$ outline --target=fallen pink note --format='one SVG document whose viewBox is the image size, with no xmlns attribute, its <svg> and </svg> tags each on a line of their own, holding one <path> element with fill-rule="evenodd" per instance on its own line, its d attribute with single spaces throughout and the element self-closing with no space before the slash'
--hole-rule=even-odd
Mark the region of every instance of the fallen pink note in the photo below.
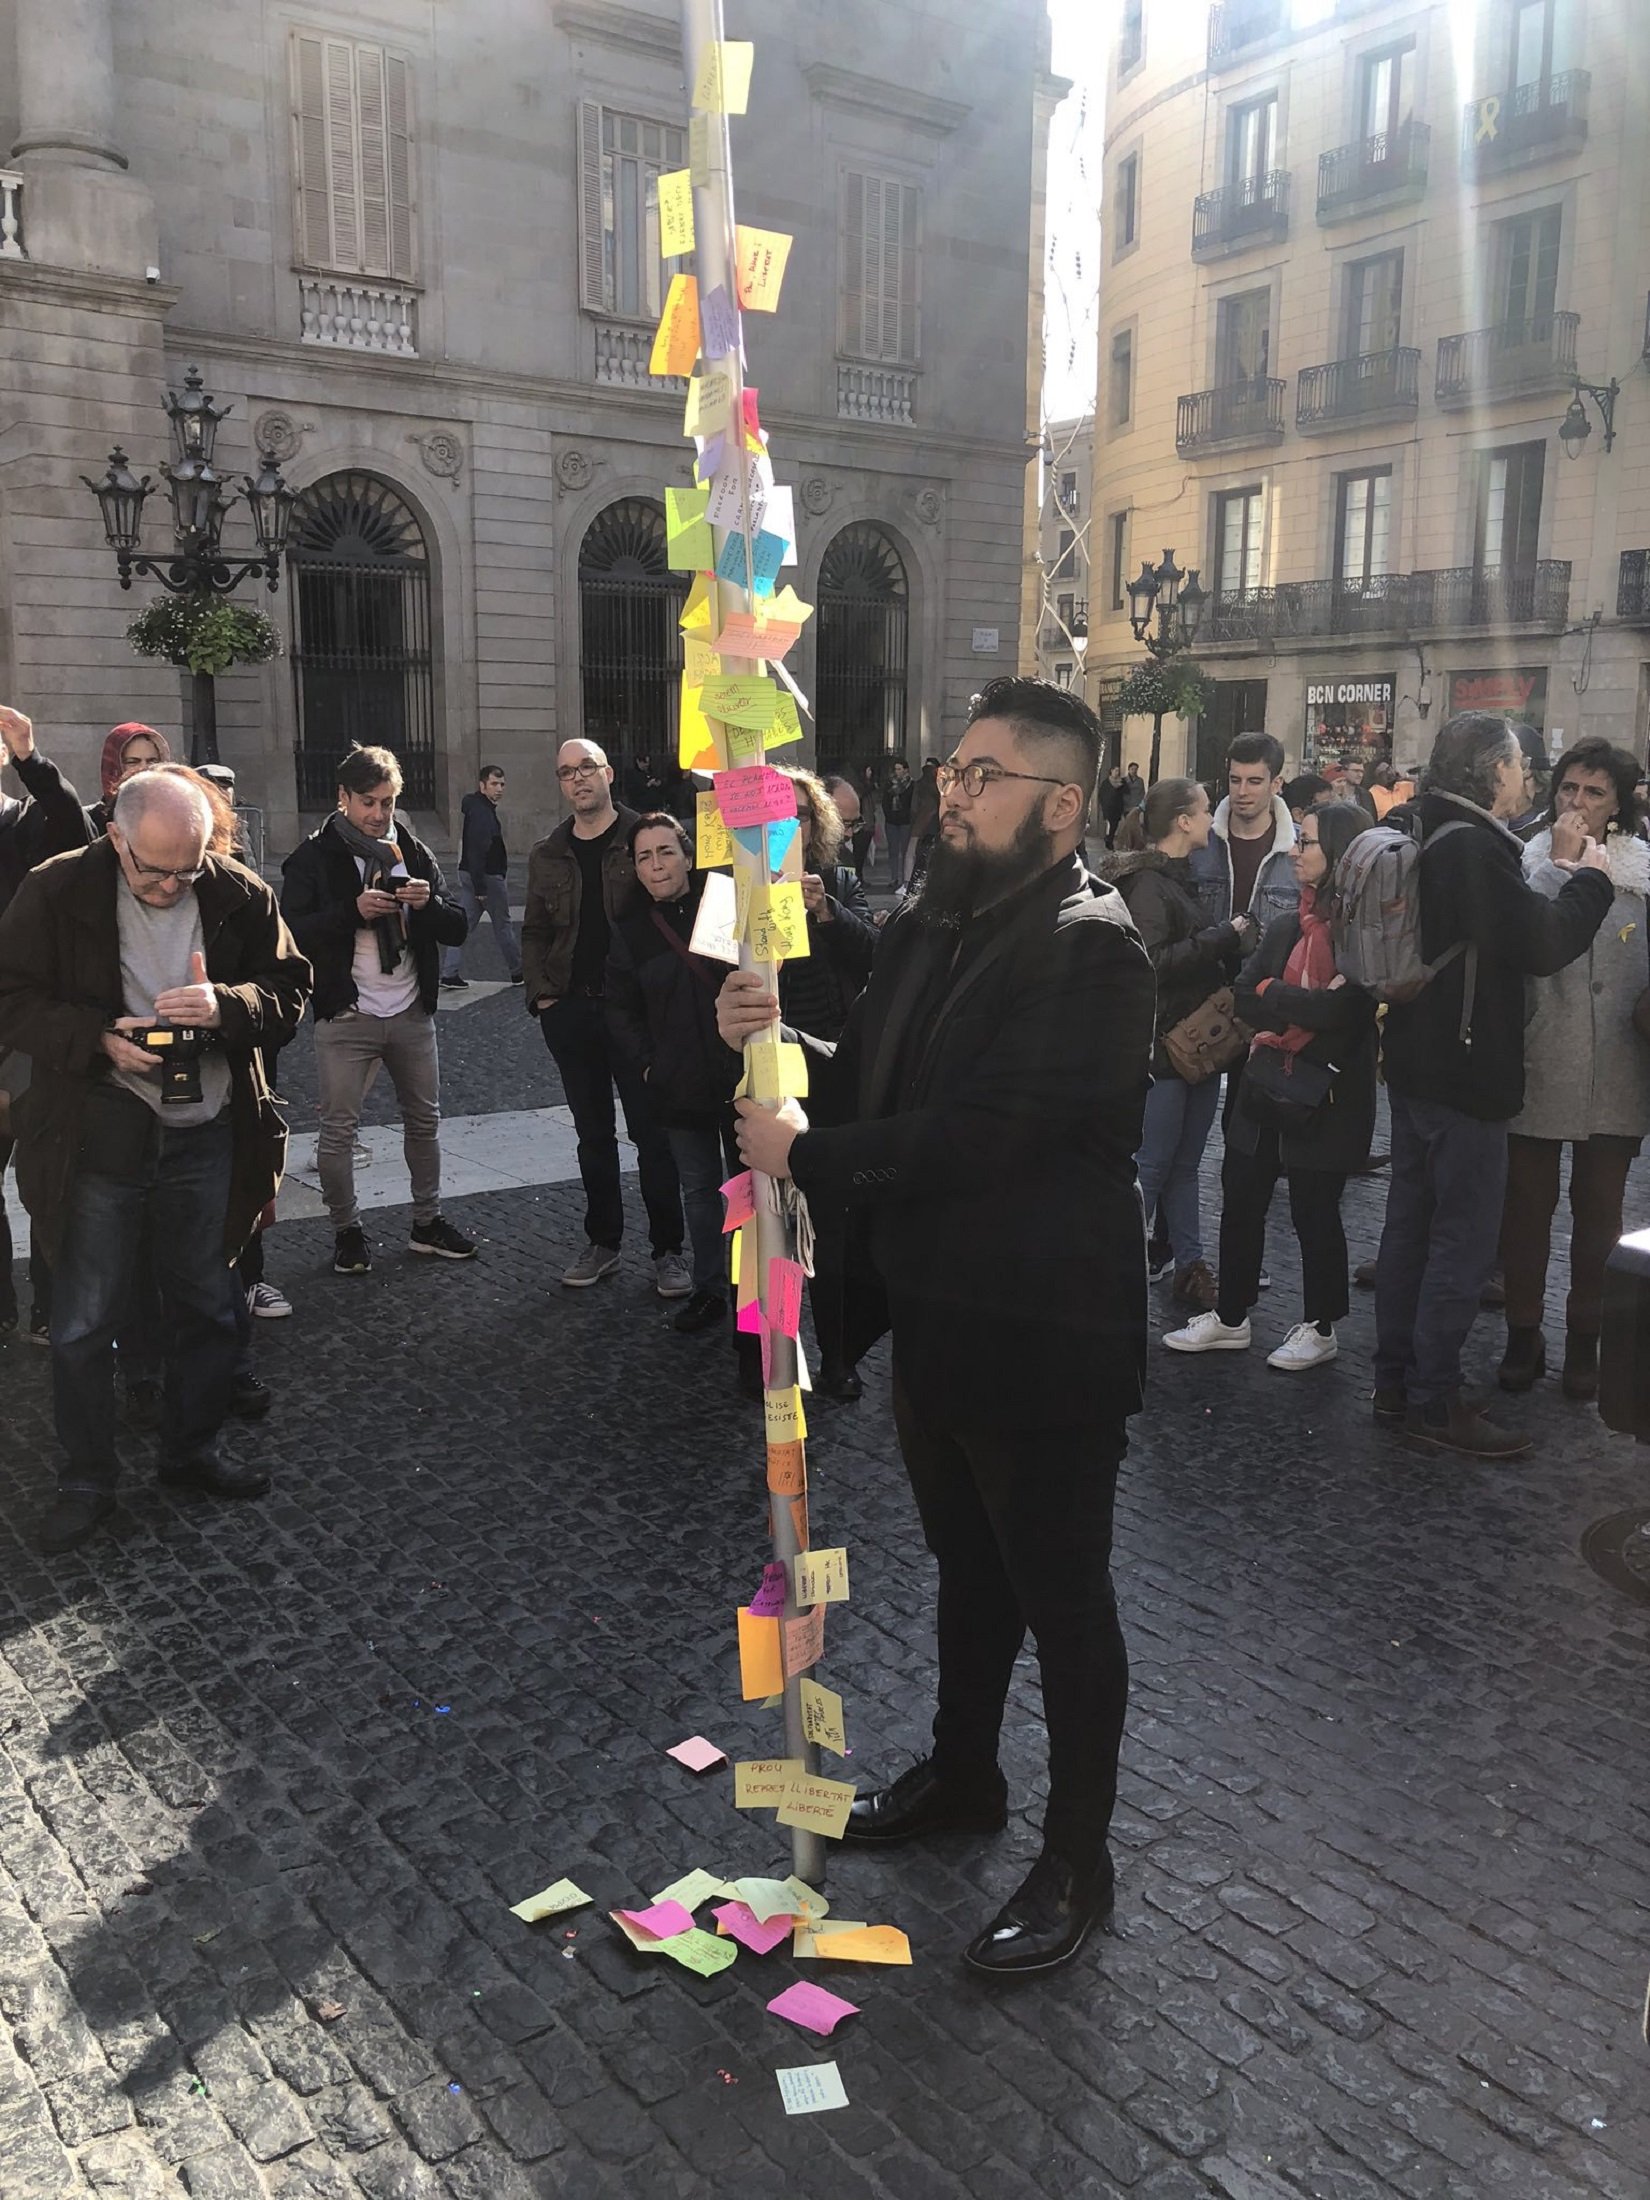
<svg viewBox="0 0 1650 2200">
<path fill-rule="evenodd" d="M 665 1753 L 693 1772 L 703 1772 L 727 1762 L 726 1753 L 703 1736 L 694 1736 L 668 1749 Z"/>
<path fill-rule="evenodd" d="M 791 1937 L 795 1920 L 788 1915 L 774 1917 L 762 1923 L 743 1902 L 731 1901 L 715 1908 L 712 1913 L 727 1934 L 756 1954 L 766 1954 Z"/>
<path fill-rule="evenodd" d="M 807 1982 L 795 1982 L 766 2004 L 769 2011 L 824 2036 L 829 2036 L 844 2017 L 859 2013 L 858 2006 L 822 1988 Z"/>
<path fill-rule="evenodd" d="M 691 1913 L 677 1901 L 665 1901 L 646 1908 L 622 1910 L 619 1914 L 639 1930 L 660 1939 L 671 1938 L 694 1928 Z"/>
</svg>

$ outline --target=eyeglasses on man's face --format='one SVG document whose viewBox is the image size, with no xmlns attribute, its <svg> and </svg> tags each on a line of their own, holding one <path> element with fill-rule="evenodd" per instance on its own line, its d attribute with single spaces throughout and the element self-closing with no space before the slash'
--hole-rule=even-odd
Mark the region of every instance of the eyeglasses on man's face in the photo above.
<svg viewBox="0 0 1650 2200">
<path fill-rule="evenodd" d="M 139 860 L 129 846 L 125 850 L 128 861 L 140 880 L 147 882 L 174 882 L 186 885 L 198 881 L 204 874 L 204 866 L 180 869 L 153 866 Z"/>
<path fill-rule="evenodd" d="M 566 783 L 585 780 L 599 774 L 605 767 L 595 761 L 587 760 L 578 764 L 557 768 L 556 775 L 559 782 Z"/>
<path fill-rule="evenodd" d="M 1044 784 L 1063 785 L 1068 783 L 1050 775 L 1039 775 L 1013 771 L 994 763 L 977 761 L 964 765 L 947 762 L 938 767 L 936 777 L 937 791 L 943 796 L 960 786 L 970 799 L 978 799 L 989 785 L 1005 780 L 1017 780 Z"/>
</svg>

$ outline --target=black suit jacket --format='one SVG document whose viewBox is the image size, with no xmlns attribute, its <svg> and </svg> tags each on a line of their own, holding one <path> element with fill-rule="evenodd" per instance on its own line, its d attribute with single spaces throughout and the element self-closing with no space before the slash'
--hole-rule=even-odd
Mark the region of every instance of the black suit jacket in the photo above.
<svg viewBox="0 0 1650 2200">
<path fill-rule="evenodd" d="M 955 939 L 904 914 L 888 926 L 874 971 L 835 1050 L 809 1039 L 811 1128 L 792 1147 L 792 1176 L 812 1201 L 843 1201 L 866 1226 L 902 1381 L 915 1406 L 1000 1426 L 1064 1426 L 1133 1413 L 1142 1403 L 1146 1330 L 1143 1225 L 1135 1173 L 1153 1036 L 1154 986 L 1150 963 L 1120 895 L 1071 858 L 1058 863 L 1005 907 L 932 1016 L 914 1077 L 900 1093 L 901 1036 Z M 849 1347 L 862 1351 L 879 1330 L 856 1276 L 850 1277 Z"/>
</svg>

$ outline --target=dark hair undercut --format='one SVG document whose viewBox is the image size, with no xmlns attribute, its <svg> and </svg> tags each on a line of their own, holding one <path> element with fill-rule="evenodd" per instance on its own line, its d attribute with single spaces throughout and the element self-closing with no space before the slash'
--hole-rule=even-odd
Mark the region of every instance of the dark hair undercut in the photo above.
<svg viewBox="0 0 1650 2200">
<path fill-rule="evenodd" d="M 1080 787 L 1087 802 L 1097 787 L 1104 742 L 1098 718 L 1081 697 L 1052 683 L 1025 677 L 1005 676 L 991 681 L 972 699 L 968 720 L 970 726 L 984 719 L 999 719 L 1009 723 L 1019 739 L 1034 747 L 1059 747 L 1069 782 Z"/>
</svg>

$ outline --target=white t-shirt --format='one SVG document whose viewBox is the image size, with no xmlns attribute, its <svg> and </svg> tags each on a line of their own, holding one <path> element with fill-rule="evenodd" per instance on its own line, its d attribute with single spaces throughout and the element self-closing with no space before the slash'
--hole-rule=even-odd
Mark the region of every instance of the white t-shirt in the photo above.
<svg viewBox="0 0 1650 2200">
<path fill-rule="evenodd" d="M 357 989 L 357 1012 L 380 1018 L 394 1017 L 413 1007 L 418 1001 L 417 971 L 410 945 L 404 935 L 397 967 L 389 973 L 381 969 L 378 935 L 374 925 L 369 922 L 356 930 L 351 970 Z M 357 856 L 356 864 L 364 888 L 366 877 L 366 863 Z"/>
<path fill-rule="evenodd" d="M 159 993 L 190 983 L 191 955 L 205 946 L 198 900 L 192 887 L 167 909 L 143 902 L 131 889 L 122 870 L 117 885 L 117 915 L 124 1013 L 154 1022 L 154 1001 Z M 198 1063 L 202 1096 L 200 1102 L 164 1103 L 159 1074 L 113 1070 L 113 1079 L 145 1100 L 171 1129 L 194 1127 L 216 1118 L 229 1098 L 232 1072 L 222 1051 L 213 1046 Z"/>
</svg>

